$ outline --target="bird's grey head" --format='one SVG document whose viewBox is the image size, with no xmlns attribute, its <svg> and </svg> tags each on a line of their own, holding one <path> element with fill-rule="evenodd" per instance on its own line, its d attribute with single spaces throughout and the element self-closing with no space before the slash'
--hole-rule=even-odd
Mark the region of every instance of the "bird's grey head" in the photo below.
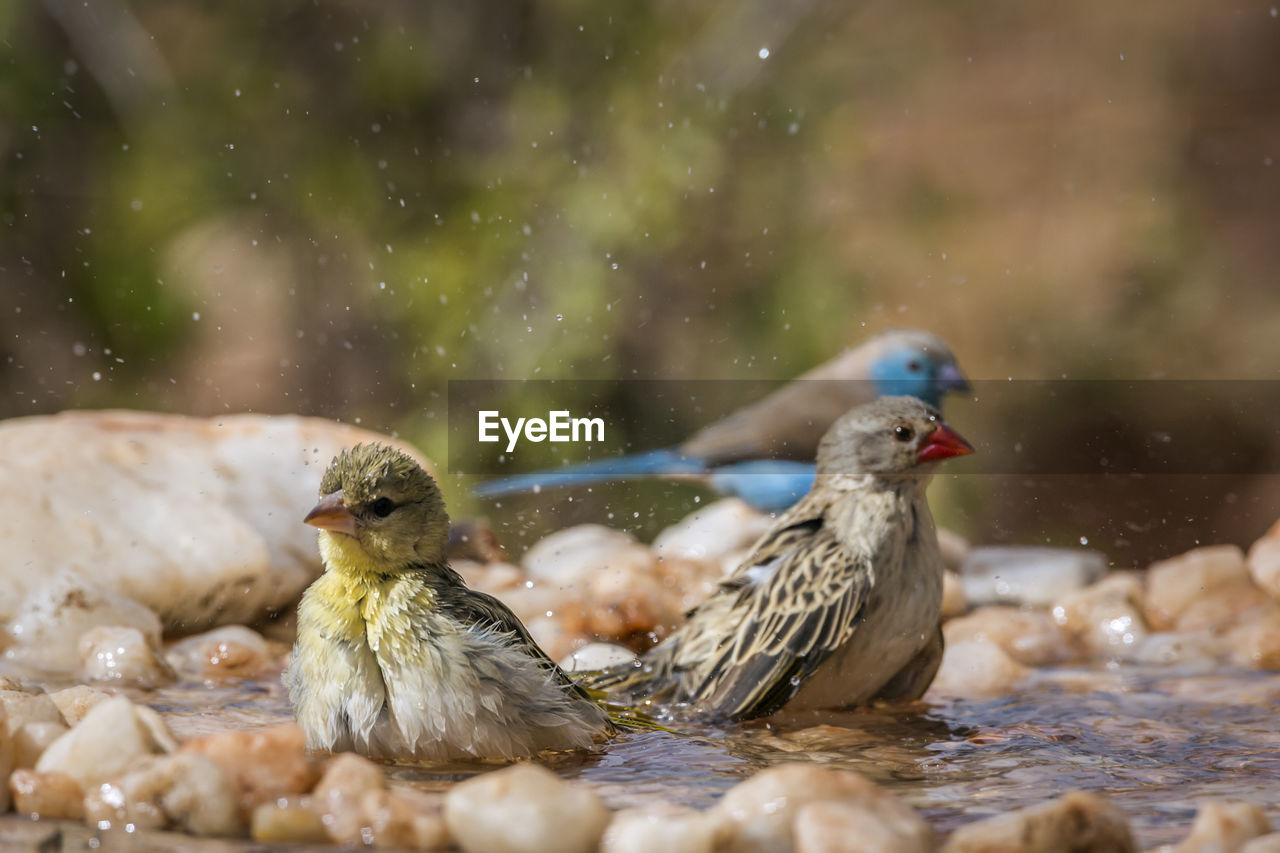
<svg viewBox="0 0 1280 853">
<path fill-rule="evenodd" d="M 915 397 L 935 407 L 940 406 L 944 395 L 951 391 L 962 392 L 968 390 L 969 385 L 949 347 L 937 336 L 923 330 L 907 329 L 895 329 L 877 336 L 865 345 L 873 348 L 873 354 L 868 367 L 868 374 L 875 386 L 877 394 L 884 396 L 907 395 Z"/>
<path fill-rule="evenodd" d="M 913 397 L 902 396 L 881 398 L 852 410 L 838 420 L 824 436 L 819 447 L 817 462 L 819 475 L 853 475 L 870 474 L 890 477 L 931 473 L 937 461 L 973 452 L 972 446 L 943 422 L 938 410 Z"/>
<path fill-rule="evenodd" d="M 357 445 L 340 453 L 325 472 L 320 488 L 321 500 L 306 518 L 306 522 L 335 534 L 353 538 L 367 557 L 391 569 L 442 561 L 448 533 L 449 521 L 439 489 L 432 477 L 410 456 L 388 445 L 375 443 Z"/>
</svg>

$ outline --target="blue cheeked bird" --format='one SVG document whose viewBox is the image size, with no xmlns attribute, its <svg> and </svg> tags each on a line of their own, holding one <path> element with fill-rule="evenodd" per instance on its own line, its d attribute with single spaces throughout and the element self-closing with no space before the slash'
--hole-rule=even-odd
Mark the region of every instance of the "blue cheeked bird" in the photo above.
<svg viewBox="0 0 1280 853">
<path fill-rule="evenodd" d="M 916 700 L 930 685 L 942 655 L 940 622 L 943 564 L 924 490 L 939 461 L 973 452 L 971 446 L 941 420 L 938 411 L 911 397 L 886 397 L 857 408 L 836 422 L 818 448 L 816 485 L 756 542 L 751 553 L 667 639 L 644 654 L 640 661 L 583 676 L 584 683 L 624 702 L 686 703 L 699 713 L 738 721 L 768 715 L 786 706 L 798 710 L 852 707 L 876 700 Z"/>
<path fill-rule="evenodd" d="M 937 408 L 947 392 L 967 390 L 969 386 L 949 348 L 941 339 L 925 331 L 902 329 L 885 332 L 809 371 L 761 399 L 704 428 L 678 446 L 497 479 L 477 486 L 476 495 L 489 498 L 556 487 L 576 486 L 637 477 L 656 477 L 705 483 L 718 493 L 738 496 L 757 509 L 771 513 L 788 508 L 810 489 L 814 480 L 813 460 L 820 439 L 835 420 L 853 407 L 881 396 L 898 395 L 913 396 Z"/>
</svg>

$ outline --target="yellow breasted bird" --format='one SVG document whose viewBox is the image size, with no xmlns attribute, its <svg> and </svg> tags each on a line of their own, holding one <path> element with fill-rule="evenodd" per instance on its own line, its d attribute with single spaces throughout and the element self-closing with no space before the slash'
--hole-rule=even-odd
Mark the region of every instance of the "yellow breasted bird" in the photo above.
<svg viewBox="0 0 1280 853">
<path fill-rule="evenodd" d="M 388 445 L 366 444 L 341 452 L 323 476 L 320 501 L 304 519 L 321 530 L 318 538 L 325 571 L 303 594 L 298 613 L 297 641 L 284 680 L 310 750 L 351 750 L 374 757 L 431 760 L 523 757 L 543 749 L 583 748 L 616 732 L 609 712 L 590 698 L 538 646 L 515 615 L 495 597 L 469 589 L 444 558 L 450 523 L 436 482 L 413 459 Z"/>
</svg>

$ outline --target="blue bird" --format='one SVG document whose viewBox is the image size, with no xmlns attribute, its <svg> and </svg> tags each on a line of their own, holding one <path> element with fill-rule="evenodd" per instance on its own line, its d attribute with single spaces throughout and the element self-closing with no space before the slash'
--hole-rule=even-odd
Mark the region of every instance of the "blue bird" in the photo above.
<svg viewBox="0 0 1280 853">
<path fill-rule="evenodd" d="M 810 490 L 814 479 L 814 460 L 819 440 L 840 415 L 879 396 L 912 396 L 938 408 L 947 392 L 967 390 L 969 386 L 948 346 L 933 334 L 919 330 L 901 329 L 885 332 L 816 367 L 759 400 L 702 429 L 678 446 L 497 479 L 480 485 L 475 494 L 485 498 L 643 476 L 702 483 L 720 494 L 736 495 L 755 508 L 769 513 L 785 510 Z"/>
</svg>

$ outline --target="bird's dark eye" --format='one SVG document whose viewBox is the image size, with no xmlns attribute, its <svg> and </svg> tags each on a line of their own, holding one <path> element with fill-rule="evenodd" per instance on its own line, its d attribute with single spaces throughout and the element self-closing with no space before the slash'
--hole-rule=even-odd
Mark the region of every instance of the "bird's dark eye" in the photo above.
<svg viewBox="0 0 1280 853">
<path fill-rule="evenodd" d="M 914 431 L 909 425 L 897 425 L 894 430 L 894 437 L 900 442 L 909 442 L 914 436 Z"/>
<path fill-rule="evenodd" d="M 922 368 L 921 362 L 913 359 L 907 363 L 906 367 L 908 371 L 914 373 L 919 372 Z"/>
<path fill-rule="evenodd" d="M 386 497 L 381 497 L 374 502 L 371 506 L 372 512 L 379 517 L 386 517 L 395 509 L 395 505 L 392 500 Z"/>
</svg>

